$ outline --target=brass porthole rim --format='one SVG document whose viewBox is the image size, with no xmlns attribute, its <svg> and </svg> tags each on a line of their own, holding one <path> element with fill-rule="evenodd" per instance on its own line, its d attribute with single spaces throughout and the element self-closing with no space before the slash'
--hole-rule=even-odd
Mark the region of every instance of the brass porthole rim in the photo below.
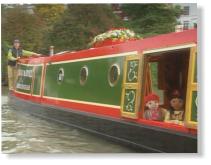
<svg viewBox="0 0 211 165">
<path fill-rule="evenodd" d="M 82 86 L 86 84 L 88 77 L 89 73 L 88 68 L 86 65 L 84 66 L 80 69 L 79 81 L 80 79 L 80 85 L 82 85 Z M 86 72 L 86 77 L 84 81 L 81 80 L 81 73 L 84 68 Z"/>
<path fill-rule="evenodd" d="M 57 77 L 57 83 L 60 85 L 64 80 L 64 68 L 59 68 L 58 74 Z M 62 72 L 63 76 L 62 80 L 60 82 L 58 78 L 60 71 Z"/>
<path fill-rule="evenodd" d="M 115 63 L 113 64 L 109 67 L 108 73 L 108 77 L 107 75 L 108 79 L 107 77 L 109 84 L 112 88 L 113 87 L 117 84 L 120 77 L 120 68 L 118 64 Z M 112 83 L 110 79 L 110 76 L 111 68 L 115 66 L 117 69 L 118 75 L 116 76 L 118 76 L 115 82 Z"/>
</svg>

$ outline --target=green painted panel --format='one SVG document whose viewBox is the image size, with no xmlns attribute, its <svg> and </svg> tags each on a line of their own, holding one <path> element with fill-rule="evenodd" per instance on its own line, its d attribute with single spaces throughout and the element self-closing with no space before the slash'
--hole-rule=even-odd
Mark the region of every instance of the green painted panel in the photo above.
<svg viewBox="0 0 211 165">
<path fill-rule="evenodd" d="M 19 65 L 18 68 L 18 76 L 16 84 L 16 90 L 20 92 L 29 93 L 31 93 L 31 86 L 32 80 L 33 70 L 33 66 Z"/>
<path fill-rule="evenodd" d="M 192 94 L 192 99 L 191 114 L 191 121 L 197 122 L 197 101 L 198 103 L 197 96 L 197 91 L 193 91 Z"/>
<path fill-rule="evenodd" d="M 84 61 L 68 63 L 58 64 L 51 64 L 47 65 L 44 94 L 46 96 L 62 98 L 69 99 L 84 101 L 94 102 L 106 104 L 116 105 L 120 105 L 121 97 L 122 72 L 124 57 L 114 57 L 112 58 L 100 59 Z M 112 87 L 109 83 L 108 79 L 109 69 L 113 64 L 117 64 L 120 69 L 120 76 L 117 83 Z M 88 77 L 85 84 L 83 85 L 80 84 L 80 72 L 82 67 L 84 67 L 85 65 L 88 69 Z M 59 76 L 62 81 L 57 81 Z"/>
<path fill-rule="evenodd" d="M 40 94 L 40 87 L 41 83 L 42 71 L 42 66 L 35 66 L 35 74 L 34 83 L 33 94 L 38 95 Z"/>
<path fill-rule="evenodd" d="M 136 97 L 136 91 L 138 90 L 134 89 L 125 89 L 124 102 L 123 107 L 123 111 L 126 112 L 135 113 L 135 109 Z"/>
<path fill-rule="evenodd" d="M 127 63 L 126 79 L 126 83 L 137 83 L 138 79 L 138 72 L 139 64 L 139 60 L 128 60 Z"/>
</svg>

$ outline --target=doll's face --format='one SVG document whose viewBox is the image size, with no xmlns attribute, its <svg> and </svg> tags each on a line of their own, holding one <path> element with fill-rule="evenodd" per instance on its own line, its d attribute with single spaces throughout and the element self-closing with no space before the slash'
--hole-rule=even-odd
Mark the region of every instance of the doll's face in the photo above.
<svg viewBox="0 0 211 165">
<path fill-rule="evenodd" d="M 183 107 L 183 100 L 179 98 L 174 98 L 172 99 L 171 99 L 170 103 L 172 108 L 175 110 L 181 110 Z"/>
<path fill-rule="evenodd" d="M 146 106 L 150 109 L 156 109 L 160 106 L 159 105 L 158 101 L 154 100 L 150 100 L 152 101 L 148 101 L 146 104 Z"/>
</svg>

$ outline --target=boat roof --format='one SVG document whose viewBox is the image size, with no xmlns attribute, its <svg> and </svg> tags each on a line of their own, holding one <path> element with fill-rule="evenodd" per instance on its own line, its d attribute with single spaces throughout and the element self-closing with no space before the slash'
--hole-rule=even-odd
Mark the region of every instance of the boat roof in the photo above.
<svg viewBox="0 0 211 165">
<path fill-rule="evenodd" d="M 192 30 L 187 30 L 180 32 L 174 32 L 166 34 L 163 34 L 138 40 L 133 41 L 129 41 L 119 44 L 113 45 L 94 48 L 87 49 L 74 52 L 65 52 L 61 54 L 57 55 L 50 56 L 46 56 L 35 58 L 22 59 L 20 63 L 26 63 L 33 64 L 42 63 L 53 62 L 70 60 L 86 58 L 101 56 L 103 56 L 113 54 L 113 55 L 122 53 L 135 51 L 140 52 L 159 49 L 185 45 L 192 44 L 197 44 L 197 29 L 190 29 Z"/>
</svg>

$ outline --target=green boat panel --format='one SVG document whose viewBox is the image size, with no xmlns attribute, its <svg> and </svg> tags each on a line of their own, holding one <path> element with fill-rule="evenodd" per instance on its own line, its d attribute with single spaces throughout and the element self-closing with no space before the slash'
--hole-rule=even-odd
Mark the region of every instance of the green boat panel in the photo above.
<svg viewBox="0 0 211 165">
<path fill-rule="evenodd" d="M 33 76 L 33 66 L 22 65 L 18 65 L 18 74 L 16 86 L 16 90 L 19 92 L 27 93 L 30 94 L 31 92 L 32 74 Z"/>
<path fill-rule="evenodd" d="M 139 61 L 138 59 L 134 60 L 128 60 L 127 63 L 127 68 L 126 75 L 127 75 L 126 79 L 126 83 L 137 83 L 138 79 L 138 75 Z"/>
<path fill-rule="evenodd" d="M 192 98 L 191 113 L 191 121 L 196 122 L 197 122 L 197 101 L 198 103 L 197 96 L 197 91 L 193 91 L 192 94 Z"/>
<path fill-rule="evenodd" d="M 123 67 L 124 57 L 114 57 L 110 58 L 90 60 L 77 62 L 64 63 L 48 64 L 46 69 L 46 73 L 44 91 L 44 96 L 59 98 L 76 100 L 89 102 L 102 103 L 100 104 L 120 105 L 121 97 L 121 89 L 122 79 L 123 71 L 122 73 Z M 114 86 L 109 85 L 109 79 L 108 81 L 110 68 L 115 63 L 120 69 L 120 73 L 118 81 Z M 88 71 L 88 76 L 86 82 L 83 84 L 80 83 L 80 72 L 83 67 L 86 67 Z M 62 74 L 63 78 L 60 78 Z"/>
<path fill-rule="evenodd" d="M 138 89 L 125 89 L 125 93 L 123 106 L 123 110 L 124 112 L 135 113 L 136 100 L 137 90 Z"/>
<path fill-rule="evenodd" d="M 35 75 L 34 73 L 35 77 L 34 79 L 33 94 L 36 95 L 40 95 L 41 80 L 42 74 L 42 68 L 44 67 L 40 66 L 35 66 L 35 71 L 34 69 Z"/>
</svg>

